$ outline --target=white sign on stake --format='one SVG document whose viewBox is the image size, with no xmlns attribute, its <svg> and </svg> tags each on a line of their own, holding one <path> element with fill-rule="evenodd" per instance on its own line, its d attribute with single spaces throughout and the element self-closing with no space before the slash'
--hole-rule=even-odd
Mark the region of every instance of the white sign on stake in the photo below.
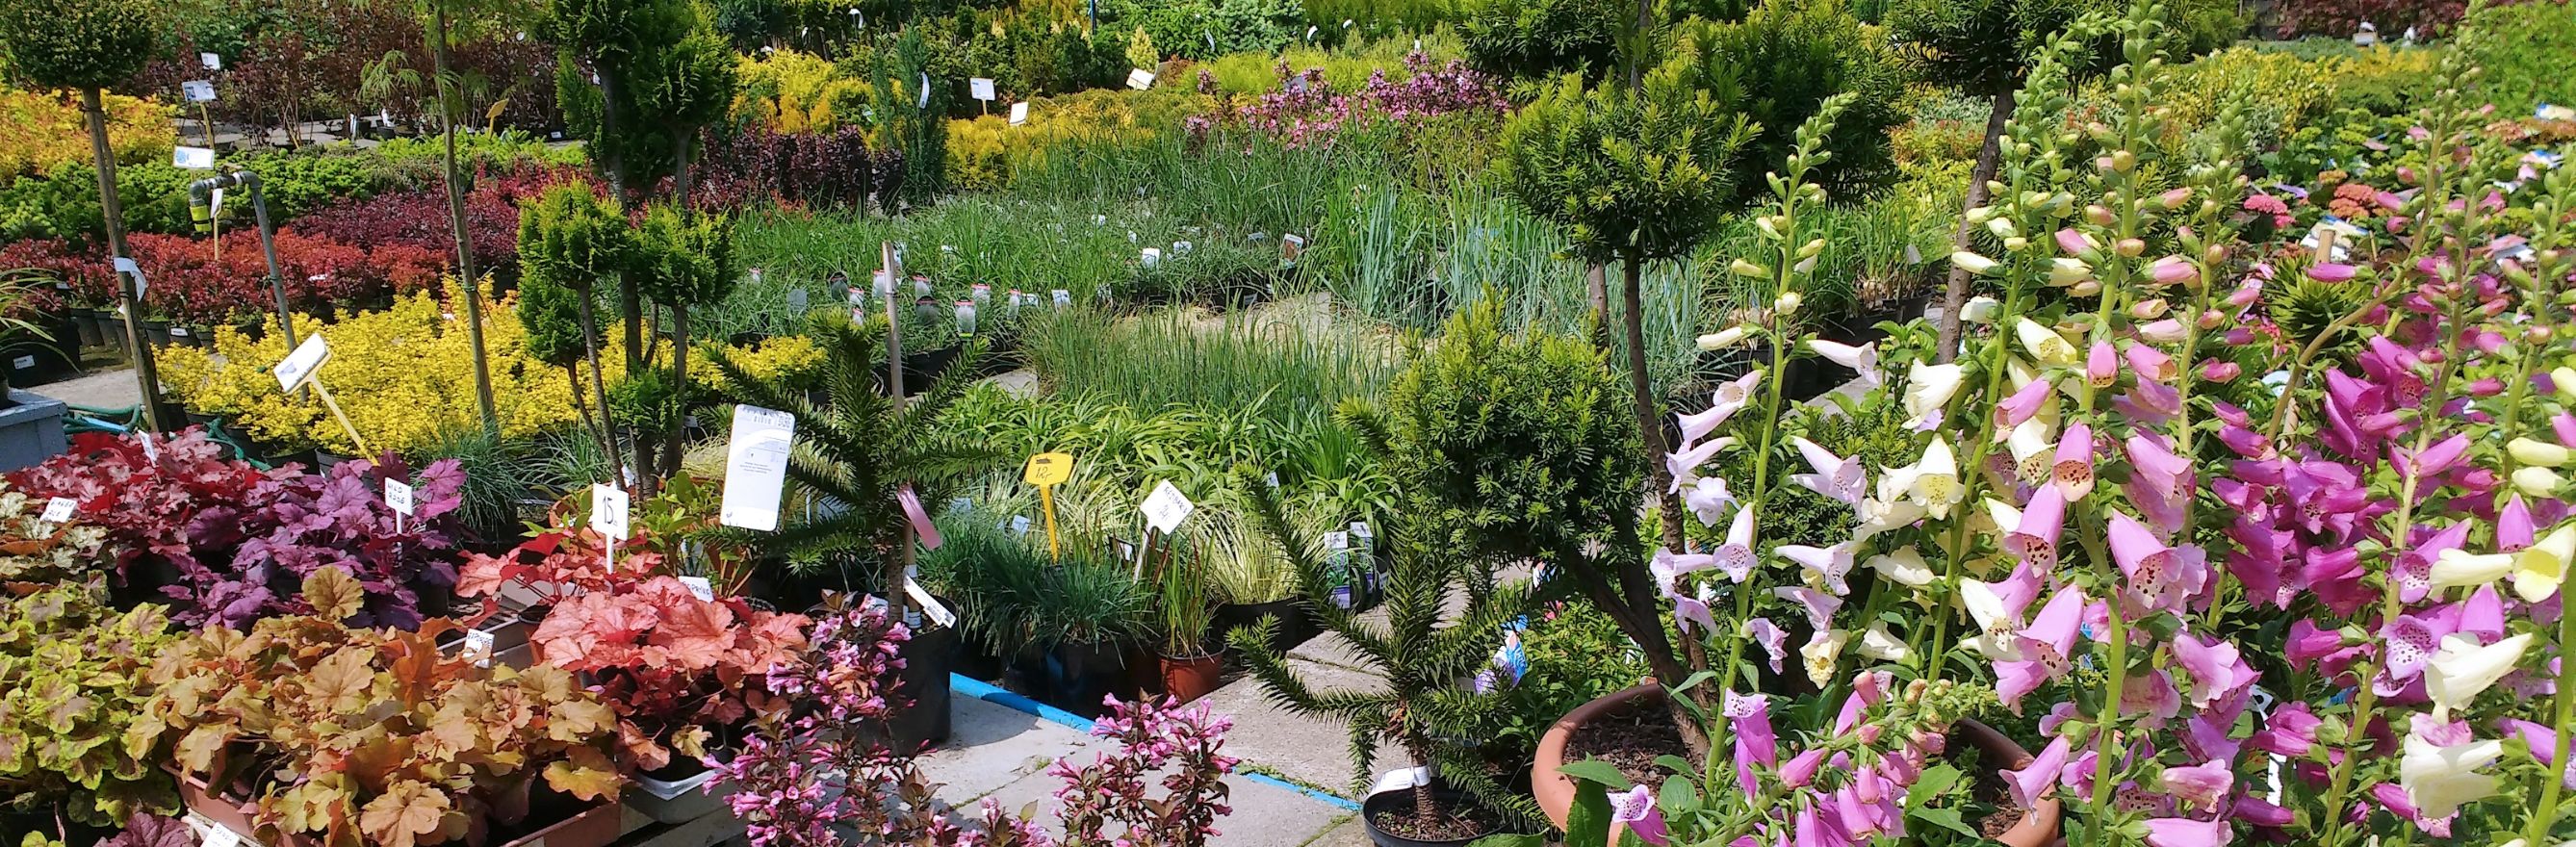
<svg viewBox="0 0 2576 847">
<path fill-rule="evenodd" d="M 466 632 L 463 651 L 465 655 L 472 658 L 477 667 L 489 667 L 492 658 L 495 636 L 490 630 L 472 629 Z"/>
<path fill-rule="evenodd" d="M 183 96 L 187 102 L 198 103 L 214 102 L 217 98 L 215 89 L 211 81 L 203 80 L 189 80 L 182 82 Z"/>
<path fill-rule="evenodd" d="M 69 521 L 74 515 L 78 502 L 69 497 L 55 497 L 50 499 L 46 508 L 41 517 L 43 521 L 50 523 L 63 523 Z"/>
<path fill-rule="evenodd" d="M 388 506 L 400 515 L 407 516 L 415 514 L 415 493 L 412 486 L 403 481 L 387 479 L 384 484 L 384 500 Z"/>
<path fill-rule="evenodd" d="M 202 67 L 207 70 L 222 70 L 222 59 L 217 53 L 209 52 L 201 52 L 199 56 Z"/>
<path fill-rule="evenodd" d="M 1138 90 L 1145 90 L 1150 88 L 1157 76 L 1152 72 L 1142 69 L 1132 69 L 1126 81 L 1128 87 Z"/>
<path fill-rule="evenodd" d="M 183 169 L 213 169 L 215 165 L 215 151 L 211 148 L 179 146 L 174 148 L 173 166 Z"/>
<path fill-rule="evenodd" d="M 1015 535 L 1025 535 L 1029 533 L 1034 523 L 1026 515 L 1012 517 L 1010 526 Z"/>
<path fill-rule="evenodd" d="M 991 101 L 996 99 L 995 92 L 995 80 L 988 78 L 970 78 L 970 92 L 973 99 L 984 101 Z"/>
<path fill-rule="evenodd" d="M 1194 510 L 1194 504 L 1167 480 L 1158 483 L 1141 507 L 1149 525 L 1155 529 L 1168 534 L 1175 530 Z"/>
<path fill-rule="evenodd" d="M 590 527 L 611 539 L 621 541 L 629 536 L 629 495 L 619 487 L 603 484 L 594 484 L 591 488 L 591 506 Z"/>
<path fill-rule="evenodd" d="M 713 602 L 715 598 L 710 579 L 702 576 L 683 576 L 678 579 L 692 595 L 703 602 Z"/>
<path fill-rule="evenodd" d="M 931 84 L 925 71 L 920 76 L 920 86 L 917 97 L 917 108 L 927 109 Z"/>
<path fill-rule="evenodd" d="M 320 367 L 326 363 L 331 355 L 329 347 L 320 334 L 308 335 L 293 352 L 272 369 L 283 391 L 292 391 L 311 380 Z"/>
<path fill-rule="evenodd" d="M 912 577 L 907 576 L 904 587 L 907 596 L 933 621 L 942 627 L 954 627 L 957 619 L 955 614 L 932 595 Z"/>
<path fill-rule="evenodd" d="M 790 413 L 748 405 L 735 406 L 720 517 L 721 524 L 762 531 L 774 531 L 777 526 L 784 483 L 796 422 Z"/>
<path fill-rule="evenodd" d="M 1429 783 L 1430 777 L 1427 766 L 1389 771 L 1380 775 L 1372 786 L 1371 794 L 1375 794 L 1408 789 Z"/>
<path fill-rule="evenodd" d="M 1025 124 L 1029 115 L 1029 104 L 1024 101 L 1012 104 L 1009 115 L 1008 123 L 1015 126 Z"/>
</svg>

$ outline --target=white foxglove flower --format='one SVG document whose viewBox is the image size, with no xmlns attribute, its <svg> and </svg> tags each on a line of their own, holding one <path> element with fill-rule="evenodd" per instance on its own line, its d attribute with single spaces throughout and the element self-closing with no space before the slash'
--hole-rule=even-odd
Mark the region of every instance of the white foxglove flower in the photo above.
<svg viewBox="0 0 2576 847">
<path fill-rule="evenodd" d="M 1839 656 L 1849 639 L 1849 633 L 1841 630 L 1830 629 L 1819 632 L 1806 644 L 1799 649 L 1804 667 L 1811 681 L 1822 687 L 1830 682 L 1838 665 Z"/>
<path fill-rule="evenodd" d="M 1915 547 L 1909 545 L 1889 553 L 1872 556 L 1864 563 L 1871 569 L 1891 581 L 1910 587 L 1923 587 L 1929 585 L 1937 579 L 1937 575 L 1927 564 Z"/>
<path fill-rule="evenodd" d="M 2517 437 L 2507 444 L 2508 451 L 2515 460 L 2523 464 L 2555 468 L 2567 465 L 2576 454 L 2567 447 L 2526 437 Z"/>
<path fill-rule="evenodd" d="M 2486 585 L 2503 577 L 2514 569 L 2517 557 L 2511 554 L 2472 554 L 2456 548 L 2440 550 L 2430 569 L 2431 587 L 2437 590 L 2457 587 Z"/>
<path fill-rule="evenodd" d="M 2405 740 L 2400 766 L 2400 783 L 2423 820 L 2436 820 L 2451 817 L 2464 804 L 2495 794 L 2496 778 L 2477 771 L 2502 757 L 2502 745 L 2496 739 L 2443 747 L 2410 734 Z"/>
<path fill-rule="evenodd" d="M 1882 623 L 1873 623 L 1862 635 L 1856 652 L 1865 657 L 1888 662 L 1905 662 L 1911 655 L 1910 645 L 1892 635 Z"/>
<path fill-rule="evenodd" d="M 2001 265 L 1994 260 L 1969 251 L 1955 251 L 1950 257 L 1952 264 L 1973 274 L 1994 276 Z"/>
<path fill-rule="evenodd" d="M 2482 647 L 2473 635 L 2455 634 L 2445 637 L 2424 671 L 2426 691 L 2434 705 L 2433 719 L 2447 722 L 2450 710 L 2466 706 L 2513 669 L 2536 637 L 2530 633 L 2522 633 Z"/>
<path fill-rule="evenodd" d="M 1938 425 L 1947 404 L 1961 388 L 1964 376 L 1964 367 L 1955 363 L 1932 365 L 1917 360 L 1910 369 L 1903 402 L 1909 416 L 1906 425 L 1919 431 L 1928 430 Z"/>
<path fill-rule="evenodd" d="M 2043 367 L 2064 367 L 2076 365 L 2080 355 L 2076 348 L 2055 330 L 2024 317 L 2017 320 L 2015 334 L 2020 343 L 2036 362 Z"/>
<path fill-rule="evenodd" d="M 1992 323 L 1997 317 L 2001 308 L 2001 303 L 1991 296 L 1980 295 L 1970 299 L 1961 309 L 1961 319 L 1966 322 L 1983 325 Z"/>
<path fill-rule="evenodd" d="M 1854 346 L 1821 339 L 1811 339 L 1806 342 L 1807 347 L 1827 359 L 1856 372 L 1860 380 L 1867 386 L 1876 387 L 1882 383 L 1883 377 L 1878 368 L 1878 354 L 1874 343 Z"/>
<path fill-rule="evenodd" d="M 2532 546 L 2516 553 L 2513 577 L 2516 594 L 2529 603 L 2541 603 L 2557 592 L 2564 579 L 2569 562 L 2576 557 L 2576 524 L 2567 524 L 2555 529 Z"/>
<path fill-rule="evenodd" d="M 1716 333 L 1699 335 L 1696 340 L 1697 348 L 1704 351 L 1712 351 L 1728 349 L 1741 345 L 1748 339 L 1750 332 L 1748 328 L 1742 325 L 1728 327 Z"/>
<path fill-rule="evenodd" d="M 1955 457 L 1945 436 L 1935 436 L 1915 465 L 1916 473 L 1907 491 L 1908 499 L 1921 506 L 1935 519 L 1948 518 L 1951 507 L 1964 499 L 1965 490 L 1959 483 Z"/>
</svg>

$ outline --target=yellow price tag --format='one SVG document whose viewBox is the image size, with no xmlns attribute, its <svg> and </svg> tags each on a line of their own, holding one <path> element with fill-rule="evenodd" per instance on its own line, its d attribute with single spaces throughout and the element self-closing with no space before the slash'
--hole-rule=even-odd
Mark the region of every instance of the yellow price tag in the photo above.
<svg viewBox="0 0 2576 847">
<path fill-rule="evenodd" d="M 1068 480 L 1073 466 L 1073 457 L 1068 454 L 1051 452 L 1033 455 L 1028 461 L 1024 473 L 1024 480 L 1027 484 L 1044 487 L 1060 484 Z"/>
</svg>

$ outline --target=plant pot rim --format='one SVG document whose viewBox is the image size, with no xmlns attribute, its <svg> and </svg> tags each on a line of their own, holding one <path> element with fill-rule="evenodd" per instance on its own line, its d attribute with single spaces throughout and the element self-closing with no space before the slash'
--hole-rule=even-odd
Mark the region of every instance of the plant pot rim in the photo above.
<svg viewBox="0 0 2576 847">
<path fill-rule="evenodd" d="M 1497 825 L 1488 830 L 1466 838 L 1437 840 L 1414 839 L 1384 830 L 1374 823 L 1375 812 L 1386 810 L 1385 804 L 1406 803 L 1412 788 L 1404 788 L 1368 794 L 1362 798 L 1361 809 L 1358 816 L 1372 841 L 1381 845 L 1390 843 L 1467 845 L 1479 839 L 1503 833 L 1507 826 Z M 1456 801 L 1466 798 L 1464 792 L 1445 786 L 1435 780 L 1431 789 L 1435 799 L 1445 805 L 1454 805 Z"/>
<path fill-rule="evenodd" d="M 1581 704 L 1551 725 L 1541 738 L 1532 762 L 1531 779 L 1533 797 L 1551 822 L 1562 829 L 1572 804 L 1575 788 L 1572 779 L 1560 772 L 1569 740 L 1582 726 L 1633 705 L 1640 697 L 1660 701 L 1666 696 L 1660 683 L 1649 681 Z M 1961 718 L 1946 734 L 1975 747 L 1991 761 L 2001 761 L 2007 769 L 2027 766 L 2036 757 L 2001 732 L 1973 719 Z M 2048 847 L 2055 841 L 2062 815 L 2061 803 L 2053 795 L 2035 804 L 2022 818 L 1995 840 L 2007 847 Z"/>
</svg>

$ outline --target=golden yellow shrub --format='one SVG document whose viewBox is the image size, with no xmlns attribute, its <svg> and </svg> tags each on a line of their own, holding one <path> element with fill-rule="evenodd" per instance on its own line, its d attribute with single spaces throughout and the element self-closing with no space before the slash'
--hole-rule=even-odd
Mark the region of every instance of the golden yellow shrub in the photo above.
<svg viewBox="0 0 2576 847">
<path fill-rule="evenodd" d="M 1042 162 L 1049 151 L 1067 144 L 1105 145 L 1151 141 L 1164 133 L 1177 131 L 1184 117 L 1205 111 L 1209 98 L 1193 93 L 1161 90 L 1140 92 L 1121 89 L 1097 89 L 1033 101 L 1027 123 L 1011 127 L 1005 110 L 976 118 L 951 120 L 947 139 L 945 168 L 951 186 L 986 191 L 1007 185 L 1012 171 Z"/>
<path fill-rule="evenodd" d="M 92 152 L 85 122 L 75 95 L 69 92 L 29 90 L 0 85 L 0 126 L 24 129 L 0 148 L 0 183 L 18 175 L 44 172 L 66 161 L 90 161 Z M 108 93 L 101 102 L 107 116 L 111 148 L 120 163 L 167 159 L 174 144 L 173 108 L 147 100 Z"/>
<path fill-rule="evenodd" d="M 847 107 L 867 100 L 867 82 L 858 78 L 839 74 L 832 62 L 818 56 L 793 50 L 776 50 L 761 58 L 745 56 L 738 59 L 739 86 L 733 109 L 738 119 L 761 122 L 777 132 L 803 132 L 840 127 Z"/>
</svg>

